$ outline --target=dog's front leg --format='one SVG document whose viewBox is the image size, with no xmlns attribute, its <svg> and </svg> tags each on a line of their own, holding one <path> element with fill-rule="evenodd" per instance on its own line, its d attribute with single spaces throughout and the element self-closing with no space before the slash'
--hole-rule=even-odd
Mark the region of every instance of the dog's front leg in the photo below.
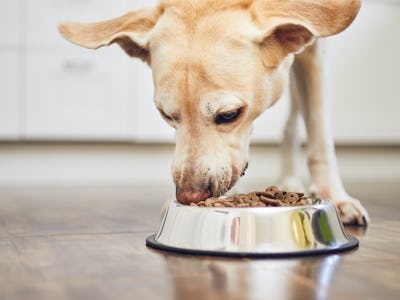
<svg viewBox="0 0 400 300">
<path fill-rule="evenodd" d="M 297 93 L 300 105 L 304 118 L 308 135 L 308 164 L 313 184 L 313 188 L 319 197 L 334 201 L 337 207 L 343 222 L 346 224 L 351 224 L 366 225 L 369 219 L 367 211 L 363 207 L 358 200 L 351 197 L 346 193 L 339 175 L 334 147 L 333 137 L 330 127 L 327 98 L 323 95 L 325 80 L 322 80 L 324 76 L 321 49 L 321 45 L 316 43 L 297 56 L 292 69 L 295 81 L 291 83 L 297 87 Z"/>
</svg>

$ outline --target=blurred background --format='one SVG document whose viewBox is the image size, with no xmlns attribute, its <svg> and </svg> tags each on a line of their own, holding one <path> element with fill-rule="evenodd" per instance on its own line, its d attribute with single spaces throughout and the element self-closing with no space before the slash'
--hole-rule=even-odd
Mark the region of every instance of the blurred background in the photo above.
<svg viewBox="0 0 400 300">
<path fill-rule="evenodd" d="M 154 4 L 156 0 L 0 0 L 0 186 L 105 185 L 134 185 L 171 187 L 170 165 L 172 161 L 174 133 L 162 120 L 152 102 L 153 91 L 150 69 L 143 63 L 128 57 L 116 46 L 93 51 L 75 47 L 61 38 L 55 27 L 61 21 L 95 21 L 112 18 L 133 9 Z M 400 181 L 400 0 L 365 0 L 359 16 L 350 28 L 342 34 L 328 39 L 327 60 L 329 67 L 331 114 L 341 173 L 345 181 L 372 181 L 377 180 Z M 279 175 L 279 143 L 287 116 L 288 102 L 286 94 L 277 105 L 257 120 L 252 143 L 250 167 L 246 180 L 251 184 L 265 186 L 274 181 Z M 302 176 L 307 179 L 305 168 Z"/>
</svg>

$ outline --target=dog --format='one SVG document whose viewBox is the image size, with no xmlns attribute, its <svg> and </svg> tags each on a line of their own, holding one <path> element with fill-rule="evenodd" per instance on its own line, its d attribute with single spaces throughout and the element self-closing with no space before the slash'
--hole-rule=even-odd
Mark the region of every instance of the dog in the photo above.
<svg viewBox="0 0 400 300">
<path fill-rule="evenodd" d="M 279 100 L 290 78 L 291 110 L 283 140 L 285 156 L 280 183 L 288 188 L 299 183 L 296 177 L 296 154 L 300 147 L 296 128 L 301 114 L 304 118 L 308 137 L 308 166 L 311 174 L 313 191 L 320 197 L 334 201 L 344 224 L 366 225 L 369 219 L 367 212 L 358 200 L 348 195 L 339 176 L 332 135 L 330 131 L 326 103 L 323 96 L 323 62 L 320 38 L 338 34 L 347 28 L 355 18 L 361 6 L 361 0 L 161 0 L 157 6 L 130 12 L 117 18 L 101 22 L 87 24 L 72 22 L 61 23 L 58 28 L 62 36 L 77 45 L 92 49 L 117 43 L 129 56 L 141 59 L 151 67 L 155 89 L 154 102 L 161 115 L 169 125 L 176 129 L 176 147 L 172 170 L 176 191 L 176 198 L 180 203 L 188 204 L 223 195 L 232 188 L 244 173 L 248 164 L 249 142 L 253 121 Z"/>
</svg>

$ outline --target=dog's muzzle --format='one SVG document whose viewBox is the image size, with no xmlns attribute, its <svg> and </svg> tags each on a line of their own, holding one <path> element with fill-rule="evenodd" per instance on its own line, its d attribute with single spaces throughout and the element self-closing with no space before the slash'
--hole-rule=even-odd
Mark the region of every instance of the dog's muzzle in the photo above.
<svg viewBox="0 0 400 300">
<path fill-rule="evenodd" d="M 212 180 L 218 180 L 218 178 L 209 178 L 208 184 L 205 184 L 194 186 L 194 184 L 188 185 L 188 184 L 181 186 L 177 182 L 176 191 L 176 198 L 178 202 L 185 205 L 189 205 L 192 203 L 197 203 L 205 200 L 211 197 L 218 197 L 224 194 L 233 187 L 236 182 L 238 178 L 244 176 L 245 172 L 249 166 L 247 162 L 245 166 L 240 173 L 234 172 L 226 182 L 222 185 L 220 181 L 217 185 L 221 188 L 215 188 L 216 184 Z"/>
</svg>

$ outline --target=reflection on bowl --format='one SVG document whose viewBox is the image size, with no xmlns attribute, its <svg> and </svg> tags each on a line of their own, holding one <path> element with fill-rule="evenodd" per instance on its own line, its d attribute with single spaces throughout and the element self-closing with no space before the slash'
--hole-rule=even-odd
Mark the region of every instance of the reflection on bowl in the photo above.
<svg viewBox="0 0 400 300">
<path fill-rule="evenodd" d="M 308 206 L 284 207 L 241 208 L 218 208 L 214 207 L 206 208 L 193 207 L 182 205 L 176 202 L 171 202 L 158 232 L 147 239 L 147 245 L 159 249 L 194 254 L 233 256 L 263 256 L 267 257 L 321 254 L 348 250 L 358 246 L 358 240 L 351 236 L 347 235 L 339 218 L 334 204 L 326 200 L 314 199 L 313 204 Z"/>
</svg>

